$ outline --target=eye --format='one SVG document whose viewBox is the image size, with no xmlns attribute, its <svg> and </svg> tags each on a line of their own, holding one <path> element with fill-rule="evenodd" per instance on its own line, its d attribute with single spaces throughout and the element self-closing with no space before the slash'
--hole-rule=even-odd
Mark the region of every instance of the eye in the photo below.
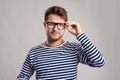
<svg viewBox="0 0 120 80">
<path fill-rule="evenodd" d="M 51 22 L 47 22 L 48 25 L 53 25 L 53 23 Z"/>
<path fill-rule="evenodd" d="M 62 23 L 58 23 L 59 26 L 63 26 L 63 24 Z"/>
<path fill-rule="evenodd" d="M 65 25 L 65 23 L 58 23 L 58 25 L 64 27 Z"/>
</svg>

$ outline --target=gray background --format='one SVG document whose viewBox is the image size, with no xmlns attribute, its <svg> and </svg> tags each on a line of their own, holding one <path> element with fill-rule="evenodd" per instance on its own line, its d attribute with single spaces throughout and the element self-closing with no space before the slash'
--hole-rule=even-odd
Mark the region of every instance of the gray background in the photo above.
<svg viewBox="0 0 120 80">
<path fill-rule="evenodd" d="M 83 30 L 89 37 L 93 43 L 97 46 L 104 56 L 105 58 L 106 63 L 104 67 L 100 68 L 94 68 L 81 64 L 78 67 L 78 80 L 120 80 L 120 69 L 119 71 L 120 66 L 119 57 L 120 57 L 120 53 L 119 48 L 120 50 L 119 44 L 120 38 L 119 34 L 120 34 L 119 30 L 120 30 L 120 0 L 0 0 L 0 80 L 15 80 L 20 71 L 21 68 L 25 58 L 30 48 L 39 44 L 45 40 L 46 40 L 46 36 L 43 25 L 44 17 L 44 11 L 49 7 L 55 5 L 61 6 L 65 8 L 68 12 L 69 20 L 71 20 L 76 21 L 80 23 Z M 72 35 L 66 31 L 64 38 L 67 42 L 67 40 L 72 41 L 77 41 L 75 36 Z M 35 73 L 31 78 L 31 80 L 35 80 Z"/>
</svg>

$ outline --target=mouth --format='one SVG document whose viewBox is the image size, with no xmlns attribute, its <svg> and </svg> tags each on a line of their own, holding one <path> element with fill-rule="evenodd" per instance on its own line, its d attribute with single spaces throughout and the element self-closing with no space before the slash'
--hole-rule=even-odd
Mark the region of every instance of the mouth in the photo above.
<svg viewBox="0 0 120 80">
<path fill-rule="evenodd" d="M 55 36 L 59 35 L 59 33 L 57 32 L 51 32 L 51 34 Z"/>
</svg>

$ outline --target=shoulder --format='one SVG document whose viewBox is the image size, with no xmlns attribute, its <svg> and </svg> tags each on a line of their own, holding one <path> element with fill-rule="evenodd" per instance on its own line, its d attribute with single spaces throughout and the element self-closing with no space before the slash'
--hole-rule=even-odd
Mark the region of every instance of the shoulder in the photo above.
<svg viewBox="0 0 120 80">
<path fill-rule="evenodd" d="M 40 49 L 43 47 L 40 45 L 35 45 L 37 46 L 33 46 L 29 51 L 28 54 L 31 55 L 35 54 L 40 52 Z"/>
</svg>

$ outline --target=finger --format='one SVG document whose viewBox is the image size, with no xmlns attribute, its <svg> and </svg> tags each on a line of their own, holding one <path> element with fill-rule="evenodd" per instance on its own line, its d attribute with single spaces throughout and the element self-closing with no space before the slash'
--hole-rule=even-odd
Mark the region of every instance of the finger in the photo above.
<svg viewBox="0 0 120 80">
<path fill-rule="evenodd" d="M 69 21 L 67 21 L 66 24 L 67 28 L 68 27 L 71 25 Z"/>
<path fill-rule="evenodd" d="M 73 21 L 68 21 L 67 24 L 68 26 L 72 26 L 74 29 L 77 25 L 77 23 Z"/>
</svg>

